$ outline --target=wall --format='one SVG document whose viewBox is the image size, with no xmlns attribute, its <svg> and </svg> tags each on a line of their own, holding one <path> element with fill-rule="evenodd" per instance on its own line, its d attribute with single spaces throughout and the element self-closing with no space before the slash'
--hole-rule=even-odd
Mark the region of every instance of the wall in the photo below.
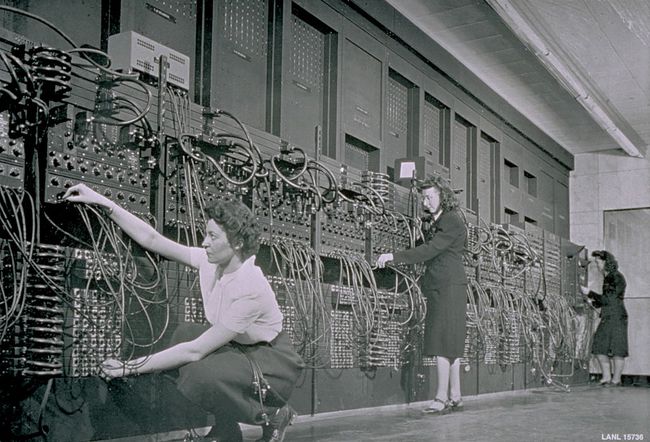
<svg viewBox="0 0 650 442">
<path fill-rule="evenodd" d="M 570 237 L 573 242 L 586 245 L 590 249 L 602 248 L 604 244 L 602 211 L 646 207 L 650 207 L 650 193 L 643 189 L 650 189 L 650 161 L 646 159 L 631 158 L 621 153 L 602 153 L 600 154 L 581 154 L 575 156 L 575 170 L 570 173 Z"/>
<path fill-rule="evenodd" d="M 604 211 L 646 208 L 650 207 L 650 162 L 648 158 L 642 159 L 632 158 L 613 150 L 612 153 L 590 154 L 575 155 L 575 169 L 570 176 L 570 238 L 575 243 L 584 245 L 590 250 L 600 249 L 616 244 L 616 239 L 609 237 L 604 225 Z M 630 356 L 627 360 L 624 374 L 650 374 L 650 359 L 647 354 L 647 350 L 650 346 L 650 328 L 647 319 L 650 314 L 650 297 L 647 292 L 636 290 L 633 284 L 627 290 L 625 303 L 629 314 L 629 334 Z M 643 242 L 648 235 L 650 223 L 635 226 Z M 629 282 L 638 278 L 644 278 L 643 274 L 632 274 L 621 266 L 621 270 Z M 618 254 L 628 251 L 624 247 Z"/>
</svg>

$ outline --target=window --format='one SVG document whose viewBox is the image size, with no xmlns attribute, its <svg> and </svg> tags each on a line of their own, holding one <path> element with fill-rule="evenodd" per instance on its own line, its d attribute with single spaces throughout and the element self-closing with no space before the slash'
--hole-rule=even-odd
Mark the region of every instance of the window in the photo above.
<svg viewBox="0 0 650 442">
<path fill-rule="evenodd" d="M 515 224 L 515 225 L 519 224 L 519 216 L 518 212 L 508 208 L 504 208 L 504 223 L 509 224 Z"/>
<path fill-rule="evenodd" d="M 518 166 L 507 159 L 504 159 L 504 165 L 505 167 L 504 172 L 509 182 L 512 186 L 519 187 L 519 181 Z"/>
<path fill-rule="evenodd" d="M 525 224 L 536 225 L 538 224 L 538 222 L 532 218 L 525 216 L 524 219 Z"/>
<path fill-rule="evenodd" d="M 524 171 L 524 177 L 526 189 L 527 193 L 532 196 L 537 197 L 537 178 L 532 174 L 526 171 Z"/>
</svg>

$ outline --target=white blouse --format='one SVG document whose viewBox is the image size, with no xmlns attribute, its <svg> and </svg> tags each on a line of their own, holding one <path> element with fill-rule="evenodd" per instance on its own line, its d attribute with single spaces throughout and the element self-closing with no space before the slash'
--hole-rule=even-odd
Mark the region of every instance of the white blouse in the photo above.
<svg viewBox="0 0 650 442">
<path fill-rule="evenodd" d="M 260 342 L 270 342 L 277 336 L 282 329 L 282 321 L 283 317 L 276 300 L 274 292 L 260 268 L 255 265 L 255 255 L 250 257 L 234 272 L 223 275 L 217 280 L 217 265 L 208 262 L 207 255 L 205 249 L 196 247 L 191 249 L 191 266 L 198 269 L 201 292 L 206 318 L 211 325 L 220 324 L 226 328 L 237 333 L 234 341 L 243 344 L 252 344 Z"/>
</svg>

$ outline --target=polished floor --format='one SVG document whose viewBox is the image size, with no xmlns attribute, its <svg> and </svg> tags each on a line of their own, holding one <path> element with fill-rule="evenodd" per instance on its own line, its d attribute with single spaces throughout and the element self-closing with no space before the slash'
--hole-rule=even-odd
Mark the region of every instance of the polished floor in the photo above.
<svg viewBox="0 0 650 442">
<path fill-rule="evenodd" d="M 465 398 L 465 411 L 442 416 L 428 416 L 421 413 L 424 403 L 320 414 L 315 416 L 299 416 L 295 424 L 290 427 L 285 438 L 285 442 L 302 441 L 342 442 L 349 441 L 518 441 L 563 441 L 650 440 L 650 388 L 633 386 L 604 388 L 594 383 L 583 386 L 572 387 L 570 393 L 544 388 L 482 395 Z M 178 433 L 174 438 L 167 434 L 138 438 L 139 441 L 180 441 Z M 245 441 L 252 441 L 258 438 L 262 432 L 257 427 L 244 426 Z"/>
<path fill-rule="evenodd" d="M 465 411 L 448 415 L 432 417 L 421 414 L 422 403 L 400 408 L 378 409 L 355 414 L 332 414 L 330 418 L 303 418 L 290 428 L 286 438 L 287 441 L 449 441 L 549 441 L 650 440 L 650 389 L 636 387 L 605 388 L 592 385 L 574 388 L 568 393 L 545 389 L 495 394 L 466 398 Z M 245 435 L 253 440 L 257 433 L 247 431 Z"/>
</svg>

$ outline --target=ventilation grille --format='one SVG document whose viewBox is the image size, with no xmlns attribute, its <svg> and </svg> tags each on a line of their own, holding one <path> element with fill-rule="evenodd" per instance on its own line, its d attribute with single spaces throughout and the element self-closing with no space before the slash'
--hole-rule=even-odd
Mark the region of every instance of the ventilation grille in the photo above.
<svg viewBox="0 0 650 442">
<path fill-rule="evenodd" d="M 258 56 L 266 56 L 268 43 L 268 12 L 266 0 L 224 0 L 224 36 L 229 41 L 239 50 L 246 54 Z"/>
<path fill-rule="evenodd" d="M 300 18 L 294 15 L 292 21 L 292 33 L 293 37 L 290 68 L 291 73 L 295 80 L 301 82 L 317 91 L 322 89 L 324 74 L 324 55 L 325 35 L 321 32 Z"/>
<path fill-rule="evenodd" d="M 400 135 L 403 136 L 407 133 L 408 123 L 408 88 L 393 78 L 389 78 L 388 89 L 388 97 L 387 122 L 389 130 L 396 136 Z"/>
</svg>

